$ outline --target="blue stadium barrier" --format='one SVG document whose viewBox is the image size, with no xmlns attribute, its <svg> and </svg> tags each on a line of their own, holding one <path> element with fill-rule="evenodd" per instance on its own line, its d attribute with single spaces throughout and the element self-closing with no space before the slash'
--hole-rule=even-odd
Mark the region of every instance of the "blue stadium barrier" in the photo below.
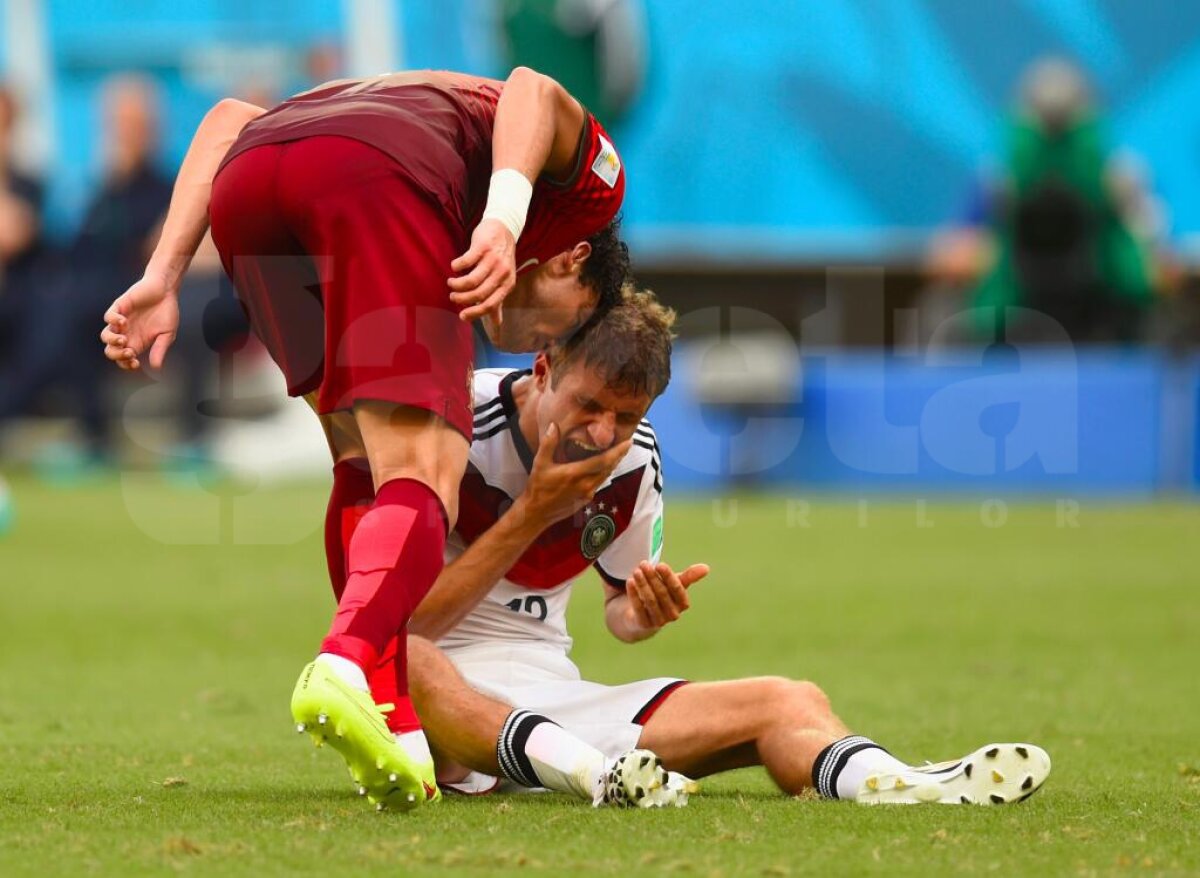
<svg viewBox="0 0 1200 878">
<path fill-rule="evenodd" d="M 649 415 L 659 437 L 666 481 L 672 490 L 709 491 L 745 485 L 783 489 L 808 488 L 821 491 L 890 492 L 954 491 L 981 494 L 1146 495 L 1165 489 L 1200 489 L 1200 357 L 1177 361 L 1160 351 L 1109 349 L 1012 351 L 953 350 L 936 356 L 908 357 L 856 351 L 833 351 L 821 356 L 805 356 L 794 397 L 767 404 L 739 405 L 705 403 L 699 389 L 701 375 L 685 366 L 701 361 L 697 350 L 704 342 L 679 343 L 672 385 Z M 525 365 L 528 358 L 505 356 L 488 360 L 494 365 Z"/>
</svg>

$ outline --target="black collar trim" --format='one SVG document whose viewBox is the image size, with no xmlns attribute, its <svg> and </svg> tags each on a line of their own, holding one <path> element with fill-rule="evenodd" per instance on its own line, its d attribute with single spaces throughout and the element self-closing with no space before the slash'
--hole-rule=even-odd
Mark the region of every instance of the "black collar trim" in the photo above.
<svg viewBox="0 0 1200 878">
<path fill-rule="evenodd" d="M 511 372 L 504 376 L 499 385 L 499 393 L 502 406 L 507 416 L 507 421 L 513 443 L 519 457 L 527 472 L 531 472 L 533 467 L 534 455 L 520 430 L 519 419 L 519 413 L 512 392 L 512 386 L 515 381 L 532 374 L 532 369 L 524 369 Z"/>
</svg>

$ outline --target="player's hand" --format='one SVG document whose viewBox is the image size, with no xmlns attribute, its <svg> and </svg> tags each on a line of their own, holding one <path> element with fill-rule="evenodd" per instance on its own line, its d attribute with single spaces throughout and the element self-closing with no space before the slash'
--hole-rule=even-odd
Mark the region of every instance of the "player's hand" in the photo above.
<svg viewBox="0 0 1200 878">
<path fill-rule="evenodd" d="M 558 463 L 554 457 L 560 441 L 560 433 L 557 425 L 552 423 L 541 440 L 527 484 L 521 498 L 526 514 L 542 529 L 577 512 L 593 499 L 596 492 L 631 448 L 631 440 L 626 440 L 601 453 L 583 460 L 566 463 Z"/>
<path fill-rule="evenodd" d="M 708 575 L 710 568 L 704 564 L 693 564 L 677 575 L 668 564 L 643 561 L 626 582 L 626 593 L 629 599 L 629 611 L 633 621 L 639 628 L 655 630 L 677 620 L 691 606 L 687 588 Z"/>
<path fill-rule="evenodd" d="M 113 302 L 104 315 L 105 327 L 100 334 L 106 357 L 125 370 L 139 370 L 142 364 L 141 357 L 148 354 L 148 364 L 155 369 L 161 368 L 167 351 L 175 339 L 179 322 L 177 291 L 170 288 L 164 280 L 148 273 Z"/>
<path fill-rule="evenodd" d="M 474 320 L 486 314 L 492 314 L 496 326 L 503 322 L 502 303 L 516 282 L 516 242 L 508 228 L 496 219 L 485 219 L 474 229 L 469 250 L 450 263 L 452 271 L 459 276 L 448 279 L 451 302 L 462 309 L 459 316 L 464 320 Z"/>
</svg>

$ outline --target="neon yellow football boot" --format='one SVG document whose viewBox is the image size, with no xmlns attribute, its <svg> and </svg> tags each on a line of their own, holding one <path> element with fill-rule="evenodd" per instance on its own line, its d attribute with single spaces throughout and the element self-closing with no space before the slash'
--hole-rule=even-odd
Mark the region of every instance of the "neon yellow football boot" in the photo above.
<svg viewBox="0 0 1200 878">
<path fill-rule="evenodd" d="M 407 810 L 441 798 L 433 776 L 432 765 L 420 766 L 397 744 L 385 721 L 383 711 L 372 700 L 370 694 L 346 685 L 334 672 L 321 662 L 312 662 L 304 668 L 292 696 L 291 709 L 298 733 L 308 733 L 318 748 L 328 742 L 345 760 L 360 795 L 364 796 L 380 810 L 393 808 Z"/>
</svg>

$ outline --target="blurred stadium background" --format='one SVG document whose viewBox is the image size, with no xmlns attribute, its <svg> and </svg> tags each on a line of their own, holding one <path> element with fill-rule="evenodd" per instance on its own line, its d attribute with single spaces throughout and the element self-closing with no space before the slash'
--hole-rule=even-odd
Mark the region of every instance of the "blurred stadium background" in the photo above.
<svg viewBox="0 0 1200 878">
<path fill-rule="evenodd" d="M 790 874 L 799 837 L 817 872 L 1107 874 L 1134 867 L 1176 873 L 1197 866 L 1192 820 L 1200 803 L 1196 667 L 1200 609 L 1194 580 L 1200 458 L 1200 3 L 1170 0 L 341 0 L 0 0 L 0 337 L 0 617 L 11 623 L 0 649 L 0 872 L 40 874 L 65 849 L 80 870 L 154 874 L 196 863 L 227 875 L 308 872 L 334 849 L 387 868 L 403 857 L 415 871 L 676 868 L 721 875 L 737 852 L 759 874 Z M 904 815 L 854 814 L 779 801 L 761 775 L 713 781 L 683 821 L 649 821 L 647 847 L 604 843 L 634 825 L 613 815 L 560 814 L 547 804 L 452 803 L 418 834 L 382 843 L 327 762 L 306 762 L 280 733 L 285 692 L 329 609 L 319 535 L 329 469 L 324 444 L 304 404 L 286 401 L 273 367 L 245 331 L 212 251 L 199 255 L 185 297 L 181 335 L 162 376 L 122 376 L 101 358 L 101 311 L 140 271 L 178 164 L 203 113 L 224 95 L 268 104 L 323 80 L 434 66 L 500 76 L 518 62 L 555 74 L 607 123 L 628 168 L 624 225 L 639 278 L 681 312 L 673 385 L 651 412 L 663 449 L 671 562 L 712 561 L 715 573 L 685 624 L 631 651 L 615 650 L 598 625 L 599 590 L 581 588 L 572 617 L 580 666 L 605 682 L 647 674 L 812 676 L 847 716 L 902 752 L 941 758 L 998 734 L 1045 743 L 1057 765 L 1046 793 L 1011 815 Z M 522 363 L 481 348 L 480 363 Z"/>
<path fill-rule="evenodd" d="M 515 62 L 530 64 L 560 77 L 613 127 L 630 172 L 625 224 L 639 276 L 683 316 L 676 382 L 654 413 L 675 489 L 715 490 L 734 484 L 849 490 L 1100 493 L 1137 495 L 1196 490 L 1199 309 L 1195 292 L 1200 245 L 1200 7 L 1161 0 L 1001 0 L 979 4 L 933 1 L 697 4 L 674 0 L 347 0 L 341 3 L 4 0 L 0 71 L 17 108 L 9 160 L 31 197 L 41 232 L 7 259 L 0 414 L 8 465 L 30 464 L 60 483 L 121 463 L 282 474 L 323 468 L 318 440 L 281 452 L 277 388 L 252 344 L 242 348 L 237 316 L 212 259 L 199 260 L 176 366 L 157 387 L 136 386 L 103 371 L 94 337 L 95 314 L 135 273 L 190 135 L 209 105 L 228 94 L 268 103 L 325 79 L 409 67 L 445 67 L 502 76 Z M 1049 322 L 1010 311 L 999 345 L 992 305 L 1037 309 Z M 1070 116 L 1056 147 L 1054 113 Z"/>
</svg>

